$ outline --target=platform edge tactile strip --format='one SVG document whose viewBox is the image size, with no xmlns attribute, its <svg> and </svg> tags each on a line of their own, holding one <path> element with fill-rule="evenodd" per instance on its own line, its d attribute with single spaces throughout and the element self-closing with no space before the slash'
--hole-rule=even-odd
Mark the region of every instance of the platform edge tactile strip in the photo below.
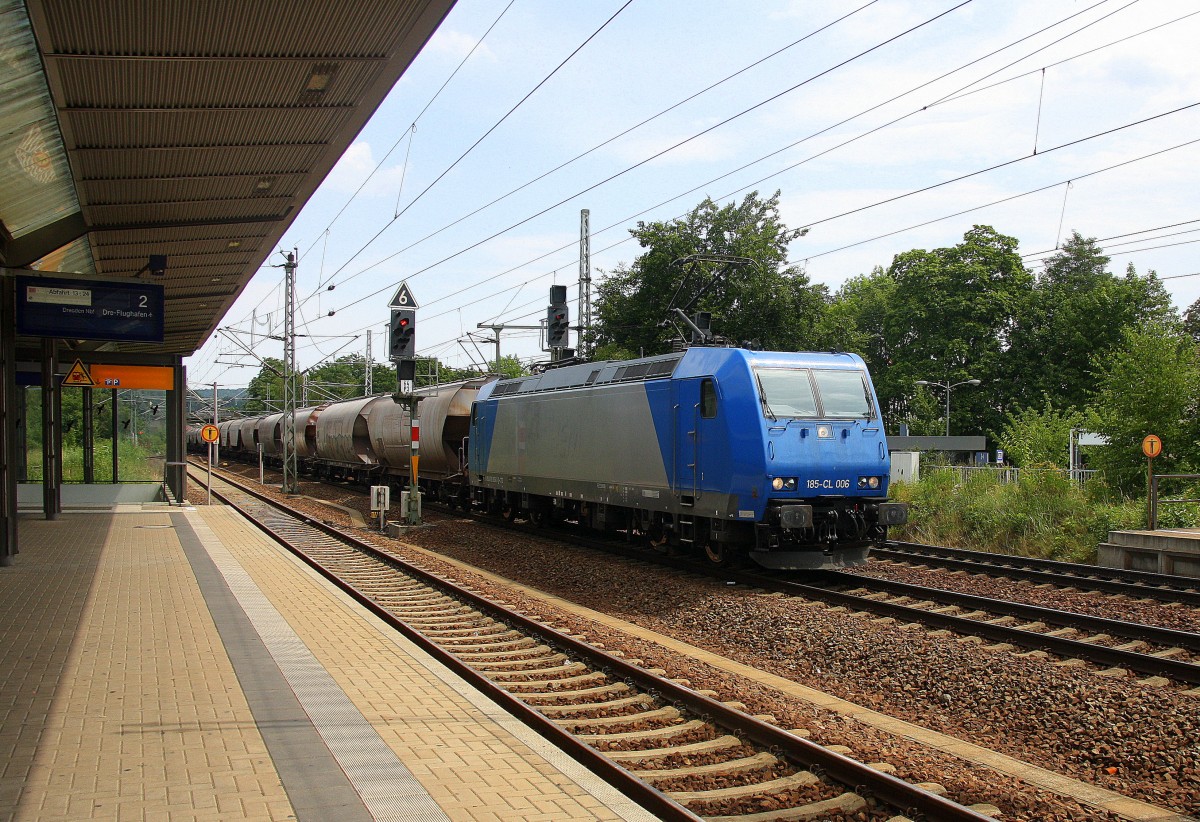
<svg viewBox="0 0 1200 822">
<path fill-rule="evenodd" d="M 255 629 L 317 731 L 361 798 L 369 813 L 377 820 L 449 820 L 448 816 L 385 743 L 236 560 L 194 510 L 172 516 L 191 530 L 214 564 Z M 177 528 L 182 539 L 186 533 L 183 528 Z"/>
</svg>

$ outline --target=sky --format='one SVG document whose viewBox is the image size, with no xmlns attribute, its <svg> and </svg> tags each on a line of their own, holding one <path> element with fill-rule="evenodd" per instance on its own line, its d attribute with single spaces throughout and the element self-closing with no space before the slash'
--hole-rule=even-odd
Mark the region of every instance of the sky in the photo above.
<svg viewBox="0 0 1200 822">
<path fill-rule="evenodd" d="M 681 218 L 707 196 L 721 204 L 780 191 L 782 220 L 791 228 L 811 228 L 789 248 L 789 260 L 831 291 L 908 250 L 953 246 L 977 223 L 1016 238 L 1032 271 L 1073 231 L 1099 240 L 1115 271 L 1157 272 L 1181 313 L 1200 297 L 1200 2 L 1177 0 L 754 0 L 737 4 L 716 0 L 460 0 L 292 225 L 279 248 L 297 251 L 297 366 L 302 369 L 351 353 L 365 354 L 370 329 L 373 361 L 387 360 L 388 301 L 404 281 L 417 301 L 417 350 L 458 368 L 495 358 L 494 325 L 501 325 L 500 354 L 544 360 L 537 326 L 545 317 L 550 285 L 567 284 L 573 324 L 578 318 L 580 211 L 589 210 L 592 282 L 640 253 L 629 232 L 639 222 Z M 187 361 L 189 382 L 242 387 L 260 367 L 239 345 L 251 346 L 259 357 L 281 356 L 282 310 L 282 256 L 273 253 L 222 321 L 219 333 Z"/>
</svg>

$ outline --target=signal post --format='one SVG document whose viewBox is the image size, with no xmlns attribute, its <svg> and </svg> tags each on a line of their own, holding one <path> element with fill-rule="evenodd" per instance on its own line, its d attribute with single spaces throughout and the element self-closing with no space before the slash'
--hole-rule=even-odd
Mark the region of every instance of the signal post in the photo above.
<svg viewBox="0 0 1200 822">
<path fill-rule="evenodd" d="M 401 283 L 390 301 L 389 342 L 389 358 L 396 365 L 398 381 L 397 392 L 392 398 L 410 411 L 411 433 L 410 479 L 407 493 L 402 498 L 402 513 L 405 525 L 421 525 L 421 500 L 418 478 L 419 444 L 419 429 L 418 406 L 420 398 L 415 395 L 416 347 L 415 340 L 417 304 L 406 282 Z M 380 514 L 381 520 L 387 515 L 385 511 Z"/>
</svg>

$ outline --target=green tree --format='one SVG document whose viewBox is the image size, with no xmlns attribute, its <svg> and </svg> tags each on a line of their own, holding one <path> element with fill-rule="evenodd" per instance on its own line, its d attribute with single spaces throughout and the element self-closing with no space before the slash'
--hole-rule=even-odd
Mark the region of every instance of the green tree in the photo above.
<svg viewBox="0 0 1200 822">
<path fill-rule="evenodd" d="M 1183 319 L 1185 331 L 1200 345 L 1200 299 L 1198 299 L 1186 309 Z"/>
<path fill-rule="evenodd" d="M 362 354 L 352 353 L 312 367 L 307 371 L 306 378 L 307 388 L 310 402 L 321 402 L 355 398 L 365 394 L 365 358 Z"/>
<path fill-rule="evenodd" d="M 882 267 L 877 267 L 868 275 L 862 275 L 848 279 L 835 294 L 817 322 L 814 348 L 821 350 L 836 350 L 856 353 L 863 357 L 873 378 L 886 422 L 898 421 L 910 409 L 897 403 L 897 398 L 902 398 L 911 391 L 911 385 L 896 385 L 897 372 L 891 370 L 892 350 L 885 332 L 885 325 L 896 288 L 896 282 Z"/>
<path fill-rule="evenodd" d="M 528 370 L 520 361 L 517 357 L 509 355 L 510 356 L 501 356 L 498 361 L 493 361 L 488 364 L 488 373 L 499 374 L 506 378 L 512 378 L 522 376 L 529 374 Z"/>
<path fill-rule="evenodd" d="M 896 256 L 888 271 L 896 284 L 884 319 L 883 336 L 890 347 L 887 374 L 878 378 L 885 388 L 881 403 L 906 417 L 919 380 L 956 383 L 971 378 L 983 380 L 982 387 L 963 387 L 953 393 L 951 433 L 986 432 L 998 429 L 1010 397 L 1008 388 L 996 380 L 1004 373 L 1003 360 L 1016 320 L 1030 296 L 1032 279 L 1017 253 L 1017 239 L 1000 234 L 990 227 L 976 225 L 957 246 L 930 251 L 914 250 Z"/>
<path fill-rule="evenodd" d="M 788 244 L 805 232 L 786 228 L 779 214 L 779 192 L 764 201 L 755 191 L 739 202 L 720 206 L 707 198 L 685 217 L 665 222 L 640 222 L 631 232 L 645 251 L 630 266 L 620 265 L 599 282 L 595 307 L 596 329 L 592 341 L 598 358 L 616 358 L 663 353 L 671 349 L 679 320 L 669 308 L 687 306 L 687 313 L 710 311 L 714 333 L 734 343 L 787 351 L 813 344 L 815 329 L 828 298 L 823 287 L 813 287 L 800 269 L 787 265 Z M 698 254 L 748 258 L 752 264 L 743 265 L 701 260 L 686 262 L 687 257 Z"/>
<path fill-rule="evenodd" d="M 1151 319 L 1167 319 L 1171 314 L 1170 298 L 1153 272 L 1147 277 L 1138 277 L 1131 266 L 1122 279 L 1108 272 L 1109 260 L 1093 240 L 1074 232 L 1059 251 L 1047 259 L 1013 333 L 1007 366 L 1007 384 L 1012 386 L 1013 401 L 1022 406 L 1032 406 L 1045 396 L 1058 408 L 1084 408 L 1093 393 L 1092 363 L 1120 346 L 1125 329 Z"/>
<path fill-rule="evenodd" d="M 268 357 L 263 359 L 259 372 L 250 382 L 247 388 L 244 407 L 247 414 L 261 414 L 274 413 L 282 410 L 284 362 L 280 359 Z"/>
<path fill-rule="evenodd" d="M 1157 434 L 1163 441 L 1163 453 L 1155 460 L 1158 473 L 1187 472 L 1199 466 L 1197 413 L 1200 402 L 1200 361 L 1195 343 L 1178 323 L 1153 319 L 1137 327 L 1125 330 L 1121 346 L 1096 362 L 1098 385 L 1092 408 L 1095 414 L 1097 431 L 1108 438 L 1110 443 L 1095 454 L 1094 463 L 1103 470 L 1108 484 L 1127 492 L 1144 488 L 1145 462 L 1141 452 L 1141 442 L 1147 434 Z"/>
<path fill-rule="evenodd" d="M 1007 458 L 1018 467 L 1045 465 L 1068 468 L 1071 430 L 1083 424 L 1082 412 L 1056 410 L 1047 396 L 1041 409 L 1027 408 L 1009 412 L 997 437 L 999 446 L 1004 450 Z"/>
</svg>

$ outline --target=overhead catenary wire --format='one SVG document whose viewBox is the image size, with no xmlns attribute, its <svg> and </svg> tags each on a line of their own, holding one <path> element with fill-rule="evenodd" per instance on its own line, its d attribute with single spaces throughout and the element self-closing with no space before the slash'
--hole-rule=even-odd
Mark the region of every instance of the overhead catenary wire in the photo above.
<svg viewBox="0 0 1200 822">
<path fill-rule="evenodd" d="M 840 121 L 824 128 L 788 145 L 762 156 L 731 171 L 723 174 L 711 179 L 700 185 L 696 186 L 681 194 L 676 195 L 662 202 L 643 210 L 599 231 L 593 234 L 602 233 L 617 225 L 621 225 L 646 213 L 669 203 L 675 200 L 696 192 L 706 187 L 727 177 L 751 167 L 756 164 L 761 162 L 794 147 L 847 123 L 896 100 L 915 92 L 940 80 L 952 75 L 1005 50 L 1066 22 L 1109 1 L 1107 0 L 1098 0 L 1100 1 L 1083 10 L 1074 13 L 1054 23 L 1044 27 L 1036 31 L 991 52 L 968 62 L 957 68 L 942 74 L 913 88 L 892 97 L 880 103 L 863 110 Z M 746 186 L 733 193 L 747 189 L 764 181 L 769 178 L 793 169 L 802 164 L 844 146 L 873 133 L 896 124 L 906 118 L 918 114 L 934 105 L 939 105 L 942 101 L 940 101 L 926 105 L 907 114 L 883 124 L 877 127 L 837 145 L 830 148 L 825 151 L 807 158 L 799 163 L 794 164 L 774 173 L 766 178 L 757 181 L 749 186 Z M 523 221 L 507 228 L 466 249 L 459 252 L 460 254 L 470 250 L 515 228 L 543 214 L 552 209 L 601 185 L 620 175 L 615 175 L 598 184 L 578 193 L 572 197 L 558 203 L 554 206 L 530 217 Z M 1077 34 L 1085 29 L 1110 16 L 1112 13 L 1092 21 L 1059 38 L 1054 42 L 1060 42 L 1067 37 Z M 392 258 L 407 249 L 413 247 L 415 243 L 395 254 L 391 255 L 352 276 L 356 276 L 385 261 Z M 410 278 L 427 270 L 443 263 L 459 255 L 457 253 L 413 274 Z M 1015 63 L 1041 51 L 1045 47 L 1042 47 L 1026 54 Z M 980 80 L 976 80 L 964 86 L 960 87 L 959 91 L 969 88 Z M 639 165 L 643 164 L 666 152 L 664 152 L 642 161 Z M 1127 4 L 1116 11 L 1123 10 L 1138 0 L 1133 0 L 1133 2 Z M 544 258 L 547 254 L 528 262 L 530 264 Z M 383 292 L 382 291 L 369 295 L 364 300 Z M 846 61 L 833 68 L 838 68 L 851 61 Z M 953 96 L 943 97 L 943 101 L 947 101 Z M 568 246 L 563 246 L 560 250 L 573 246 L 573 243 Z M 808 82 L 820 75 L 817 75 L 804 82 Z M 785 93 L 800 86 L 796 86 L 791 89 L 785 91 Z M 990 72 L 987 76 L 991 76 L 996 72 Z M 625 171 L 631 170 L 637 167 L 636 165 Z M 850 59 L 857 59 L 862 54 Z M 692 139 L 701 135 L 694 135 Z M 681 143 L 671 148 L 678 147 Z M 824 73 L 832 70 L 831 68 Z M 958 94 L 957 91 L 952 94 Z M 700 132 L 703 134 L 708 132 Z M 948 11 L 953 11 L 953 8 Z M 670 151 L 670 148 L 665 151 Z M 349 305 L 354 305 L 354 302 Z M 726 196 L 732 196 L 728 194 Z M 1013 63 L 1007 64 L 1012 65 Z"/>
<path fill-rule="evenodd" d="M 388 261 L 414 248 L 430 239 L 518 193 L 644 126 L 671 112 L 798 45 L 875 4 L 881 0 L 870 0 L 867 3 L 810 32 L 786 45 L 691 94 L 668 107 L 659 111 L 533 178 L 416 240 L 408 245 L 343 279 L 338 285 L 343 285 Z"/>
<path fill-rule="evenodd" d="M 568 247 L 570 246 L 564 246 L 564 248 Z M 625 240 L 623 241 L 627 241 L 629 240 Z M 573 245 L 575 244 L 571 244 L 569 245 Z M 615 243 L 614 245 L 616 245 Z"/>
<path fill-rule="evenodd" d="M 334 277 L 369 247 L 391 226 L 489 136 L 522 105 L 527 101 L 633 2 L 633 0 L 627 0 L 620 8 L 578 46 L 548 74 L 541 80 L 465 151 L 444 170 L 412 200 L 348 258 L 330 278 Z"/>
<path fill-rule="evenodd" d="M 1195 219 L 1162 225 L 1146 229 L 1118 234 L 1102 238 L 1097 238 L 1093 241 L 1098 243 L 1121 238 L 1173 228 L 1200 222 L 1200 219 Z M 1021 255 L 1023 259 L 1052 255 L 1061 249 L 1050 249 L 1045 251 L 1031 252 Z M 1175 236 L 1200 229 L 1191 229 L 1187 231 L 1163 236 Z M 1149 239 L 1159 239 L 1157 238 L 1145 238 Z"/>
<path fill-rule="evenodd" d="M 807 255 L 804 259 L 814 259 L 939 222 L 1051 189 L 1063 184 L 1065 179 L 1052 183 L 909 226 L 826 251 Z M 1074 175 L 1072 179 L 1080 180 L 1089 178 L 1176 150 L 1200 143 L 1200 137 L 1084 173 Z M 486 294 L 466 303 L 456 303 L 454 307 L 444 312 L 427 316 L 426 321 L 437 319 L 465 307 L 486 302 L 507 292 L 508 288 Z M 495 276 L 503 276 L 575 246 L 571 244 L 548 252 L 536 259 L 513 267 Z M 485 283 L 477 283 L 470 286 L 462 288 L 426 304 L 427 307 L 460 296 L 467 291 Z M 563 268 L 576 264 L 573 260 L 565 263 L 560 268 L 523 281 L 519 287 L 526 286 L 537 280 L 550 276 Z M 633 237 L 627 237 L 597 250 L 602 253 L 632 241 Z M 624 219 L 599 230 L 597 234 L 625 224 Z M 788 260 L 785 265 L 798 265 L 801 260 Z M 531 306 L 536 303 L 527 303 L 516 310 Z M 1174 224 L 1160 228 L 1175 227 Z"/>
<path fill-rule="evenodd" d="M 740 171 L 779 153 L 800 144 L 805 141 L 813 138 L 830 130 L 846 123 L 893 101 L 916 91 L 955 73 L 971 66 L 992 56 L 1040 34 L 1057 26 L 1062 24 L 1103 4 L 1109 0 L 1100 0 L 1100 2 L 1095 3 L 1087 8 L 1067 16 L 1030 34 L 1020 38 L 1000 48 L 996 49 L 957 68 L 948 72 L 942 74 L 932 80 L 926 82 L 898 95 L 896 95 L 883 102 L 862 111 L 828 127 L 806 137 L 801 140 L 788 145 L 783 148 L 759 158 L 732 171 L 712 179 L 705 183 L 701 186 L 695 187 L 683 194 L 677 195 L 670 199 L 635 214 L 630 217 L 626 218 L 626 221 L 633 219 L 646 213 L 650 210 L 660 207 L 665 204 L 694 192 L 705 186 L 709 185 L 724 178 Z M 1110 16 L 1116 12 L 1112 12 L 1096 20 L 1091 21 L 1054 41 L 1055 42 L 1060 42 L 1068 37 L 1078 33 L 1102 20 Z M 973 85 L 977 84 L 983 78 L 979 78 L 964 86 L 960 87 L 959 91 L 955 92 L 950 95 L 943 97 L 943 100 L 953 99 L 957 95 L 965 89 L 969 89 Z M 1023 59 L 1027 59 L 1028 57 L 1041 51 L 1045 47 L 1042 47 L 1026 54 L 1017 60 L 1010 63 L 1007 65 L 1012 65 L 1019 62 Z M 885 128 L 903 119 L 903 117 L 894 120 L 866 133 L 869 134 L 882 128 Z M 911 116 L 921 111 L 925 110 L 930 106 L 926 106 L 905 116 Z M 356 276 L 368 270 L 375 265 L 380 263 L 376 263 L 352 276 Z M 777 174 L 782 173 L 795 167 L 795 165 L 787 167 L 789 168 L 775 173 Z M 596 233 L 600 233 L 613 227 L 618 224 L 614 224 Z M 1133 4 L 1129 3 L 1117 10 L 1117 12 Z M 845 142 L 839 145 L 845 145 L 853 141 L 853 139 Z M 394 254 L 384 259 L 390 259 L 397 255 Z M 985 76 L 993 76 L 996 72 L 992 72 Z M 376 292 L 376 294 L 368 295 L 368 298 L 377 294 L 382 292 Z M 513 226 L 506 230 L 510 230 L 517 226 Z M 930 105 L 936 105 L 940 103 L 936 102 Z M 754 184 L 756 185 L 762 181 L 758 181 Z M 493 235 L 491 239 L 499 235 Z M 548 255 L 543 255 L 540 259 Z M 814 155 L 818 157 L 822 155 Z M 564 249 L 568 247 L 564 245 Z M 435 264 L 435 265 L 440 264 L 440 262 Z M 535 217 L 541 215 L 534 215 Z M 1135 2 L 1138 0 L 1132 0 Z M 860 137 L 866 135 L 860 135 Z M 413 246 L 409 246 L 410 249 Z"/>
<path fill-rule="evenodd" d="M 429 265 L 408 276 L 409 280 L 543 215 L 656 159 L 762 107 L 823 76 L 926 26 L 969 4 L 974 0 L 963 0 L 958 4 L 831 67 L 811 76 L 803 81 L 763 100 L 705 129 L 603 179 L 510 226 Z M 339 308 L 345 310 L 380 294 L 389 289 L 389 285 Z"/>
<path fill-rule="evenodd" d="M 1064 184 L 1068 180 L 1061 180 L 956 212 L 874 236 L 825 251 L 806 255 L 805 259 L 814 259 L 843 251 L 950 219 L 1051 189 Z M 1076 174 L 1070 179 L 1078 181 L 1195 144 L 1200 143 L 1200 138 L 1197 138 L 1082 174 Z"/>
</svg>

